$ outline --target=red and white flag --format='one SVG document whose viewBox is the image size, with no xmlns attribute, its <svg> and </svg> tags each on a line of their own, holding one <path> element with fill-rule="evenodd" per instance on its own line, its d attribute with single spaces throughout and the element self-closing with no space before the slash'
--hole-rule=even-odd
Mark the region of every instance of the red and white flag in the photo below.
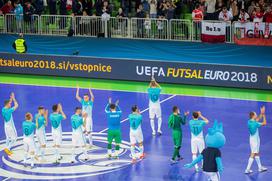
<svg viewBox="0 0 272 181">
<path fill-rule="evenodd" d="M 207 42 L 214 43 L 225 42 L 226 40 L 225 35 L 226 37 L 226 23 L 224 22 L 210 22 L 202 21 L 202 29 L 201 38 L 202 42 Z"/>
</svg>

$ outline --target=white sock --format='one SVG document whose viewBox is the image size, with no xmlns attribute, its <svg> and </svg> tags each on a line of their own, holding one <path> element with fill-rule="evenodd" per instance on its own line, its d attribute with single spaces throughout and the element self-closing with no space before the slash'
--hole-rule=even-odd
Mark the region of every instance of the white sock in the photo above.
<svg viewBox="0 0 272 181">
<path fill-rule="evenodd" d="M 144 146 L 142 144 L 140 147 L 139 145 L 140 154 L 142 155 L 144 152 Z"/>
<path fill-rule="evenodd" d="M 24 157 L 23 163 L 25 164 L 27 162 L 28 154 L 29 153 L 25 152 Z"/>
<path fill-rule="evenodd" d="M 75 161 L 75 156 L 76 150 L 73 146 L 72 150 L 71 159 L 71 161 Z"/>
<path fill-rule="evenodd" d="M 131 155 L 134 160 L 136 158 L 135 151 L 135 146 L 131 146 Z"/>
<path fill-rule="evenodd" d="M 255 159 L 257 163 L 259 169 L 262 168 L 261 161 L 260 160 L 260 156 L 255 156 Z"/>
<path fill-rule="evenodd" d="M 248 164 L 246 169 L 249 170 L 250 170 L 254 160 L 251 156 L 248 161 Z"/>
<path fill-rule="evenodd" d="M 192 160 L 194 160 L 198 157 L 196 155 L 192 155 Z M 198 169 L 198 164 L 195 164 L 195 168 Z"/>
<path fill-rule="evenodd" d="M 55 149 L 55 157 L 57 161 L 60 157 L 59 150 L 59 149 L 57 146 Z"/>
<path fill-rule="evenodd" d="M 83 149 L 83 153 L 87 159 L 88 154 L 87 153 L 87 149 L 85 145 L 82 149 Z"/>
<path fill-rule="evenodd" d="M 93 145 L 92 134 L 90 132 L 88 135 L 89 144 L 92 146 Z"/>
<path fill-rule="evenodd" d="M 7 138 L 6 141 L 6 147 L 9 151 L 10 149 L 10 139 Z"/>
<path fill-rule="evenodd" d="M 162 118 L 158 118 L 158 132 L 161 132 Z"/>
<path fill-rule="evenodd" d="M 9 151 L 11 147 L 15 144 L 16 140 L 15 139 L 11 139 L 9 143 Z"/>
<path fill-rule="evenodd" d="M 32 154 L 30 155 L 31 163 L 31 167 L 35 166 L 34 165 L 34 155 Z"/>
<path fill-rule="evenodd" d="M 107 153 L 108 151 L 108 155 L 112 155 L 112 150 L 110 149 L 108 149 Z"/>
<path fill-rule="evenodd" d="M 46 149 L 42 147 L 41 150 L 41 157 L 44 158 L 45 150 Z"/>
<path fill-rule="evenodd" d="M 152 130 L 153 133 L 155 133 L 155 123 L 154 119 L 150 119 L 150 123 Z"/>
</svg>

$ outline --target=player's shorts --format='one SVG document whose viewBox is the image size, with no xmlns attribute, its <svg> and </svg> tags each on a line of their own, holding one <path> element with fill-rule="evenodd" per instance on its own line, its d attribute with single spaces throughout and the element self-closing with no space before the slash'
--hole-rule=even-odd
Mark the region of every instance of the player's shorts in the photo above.
<svg viewBox="0 0 272 181">
<path fill-rule="evenodd" d="M 260 143 L 260 137 L 256 134 L 254 135 L 250 135 L 250 143 L 251 153 L 259 153 Z"/>
<path fill-rule="evenodd" d="M 153 103 L 154 102 L 150 102 L 149 105 L 149 117 L 150 119 L 154 119 L 156 115 L 157 118 L 161 118 L 161 106 L 159 102 Z"/>
<path fill-rule="evenodd" d="M 88 116 L 86 119 L 86 127 L 85 131 L 88 132 L 92 132 L 93 130 L 93 121 L 91 116 Z"/>
<path fill-rule="evenodd" d="M 143 135 L 141 127 L 139 127 L 135 130 L 130 129 L 130 142 L 131 144 L 142 143 L 143 141 Z"/>
<path fill-rule="evenodd" d="M 206 176 L 207 176 L 209 181 L 220 181 L 220 176 L 218 172 L 204 172 Z"/>
<path fill-rule="evenodd" d="M 35 145 L 34 136 L 32 135 L 30 136 L 25 136 L 23 140 L 24 146 L 24 151 L 27 152 L 35 152 L 36 148 Z"/>
<path fill-rule="evenodd" d="M 36 129 L 36 136 L 38 141 L 40 145 L 46 145 L 46 137 L 45 130 L 44 126 L 38 129 Z"/>
<path fill-rule="evenodd" d="M 175 147 L 180 147 L 182 143 L 182 132 L 177 130 L 173 130 L 172 134 L 173 140 Z"/>
<path fill-rule="evenodd" d="M 196 136 L 192 136 L 191 141 L 191 150 L 193 154 L 201 153 L 204 149 L 205 148 L 205 144 L 203 136 L 198 136 L 200 137 Z"/>
<path fill-rule="evenodd" d="M 62 144 L 62 130 L 60 125 L 57 129 L 53 128 L 52 129 L 52 135 L 53 141 L 53 145 L 58 145 L 58 146 Z"/>
<path fill-rule="evenodd" d="M 73 146 L 78 147 L 82 147 L 86 145 L 86 142 L 85 137 L 82 131 L 83 130 L 75 130 L 77 131 L 73 131 L 72 136 L 72 142 Z"/>
<path fill-rule="evenodd" d="M 16 140 L 17 138 L 17 132 L 14 125 L 13 121 L 8 121 L 10 122 L 5 122 L 4 128 L 5 126 L 5 131 L 6 139 L 12 140 Z"/>
<path fill-rule="evenodd" d="M 112 143 L 114 140 L 116 144 L 120 144 L 121 142 L 121 131 L 119 130 L 108 130 L 108 143 L 111 144 L 112 144 Z"/>
</svg>

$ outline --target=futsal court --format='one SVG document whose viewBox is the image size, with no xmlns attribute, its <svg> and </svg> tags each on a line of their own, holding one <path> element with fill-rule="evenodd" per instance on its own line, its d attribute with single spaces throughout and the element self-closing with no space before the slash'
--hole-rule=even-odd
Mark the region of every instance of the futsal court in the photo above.
<svg viewBox="0 0 272 181">
<path fill-rule="evenodd" d="M 118 180 L 146 180 L 155 181 L 159 180 L 176 181 L 202 181 L 207 180 L 203 172 L 196 173 L 193 169 L 185 169 L 183 164 L 190 163 L 192 159 L 190 141 L 191 135 L 188 124 L 192 111 L 200 111 L 210 122 L 204 129 L 204 136 L 215 120 L 222 121 L 224 126 L 224 134 L 226 138 L 226 144 L 221 150 L 224 170 L 221 176 L 221 181 L 271 181 L 272 173 L 271 135 L 272 129 L 272 95 L 270 91 L 190 85 L 170 84 L 161 84 L 162 92 L 160 99 L 162 110 L 162 136 L 152 136 L 152 131 L 150 126 L 147 87 L 148 89 L 149 82 L 138 82 L 68 77 L 59 77 L 0 73 L 0 97 L 1 103 L 8 98 L 11 92 L 15 92 L 19 107 L 13 114 L 15 126 L 18 134 L 18 140 L 12 150 L 14 154 L 10 157 L 0 151 L 0 180 Z M 142 54 L 138 54 L 142 47 L 141 41 L 119 40 L 124 44 L 119 44 L 113 40 L 103 40 L 104 48 L 108 50 L 103 54 L 102 43 L 96 51 L 89 51 L 84 49 L 89 41 L 90 48 L 96 46 L 97 40 L 74 39 L 75 41 L 64 45 L 65 38 L 55 38 L 53 45 L 63 46 L 61 51 L 48 42 L 53 38 L 29 36 L 29 41 L 35 41 L 37 47 L 30 47 L 30 53 L 63 54 L 70 57 L 74 51 L 79 50 L 81 56 L 114 57 L 133 59 L 137 52 L 138 59 L 153 60 L 160 59 L 175 61 L 183 60 L 190 61 L 204 60 L 208 63 L 234 64 L 240 58 L 239 64 L 251 66 L 271 66 L 271 62 L 265 59 L 261 62 L 255 59 L 258 55 L 252 51 L 264 51 L 263 58 L 268 56 L 269 48 L 264 48 L 228 45 L 209 45 L 195 43 L 183 44 L 179 42 L 161 42 L 162 46 L 168 44 L 167 48 L 160 48 L 156 42 L 146 41 L 147 49 Z M 46 161 L 42 162 L 36 161 L 34 169 L 23 167 L 23 159 L 22 124 L 26 112 L 36 113 L 38 106 L 43 106 L 51 112 L 52 104 L 61 103 L 68 120 L 62 121 L 63 137 L 64 142 L 59 153 L 64 156 L 59 165 L 54 165 L 50 120 L 46 129 L 47 136 Z M 75 164 L 70 164 L 71 144 L 71 134 L 72 130 L 70 118 L 74 112 L 74 108 L 81 105 L 75 98 L 77 84 L 80 88 L 80 96 L 88 92 L 88 87 L 92 88 L 95 99 L 93 109 L 93 118 L 94 126 L 93 131 L 94 147 L 88 150 L 89 160 L 84 162 L 81 152 L 77 155 Z M 261 105 L 266 107 L 267 126 L 260 128 L 261 145 L 260 150 L 262 164 L 268 168 L 267 172 L 259 173 L 255 162 L 252 168 L 255 173 L 248 175 L 244 174 L 250 152 L 248 127 L 247 129 L 248 114 L 251 110 L 259 113 Z M 118 160 L 107 160 L 107 122 L 104 110 L 109 98 L 120 101 L 119 105 L 123 112 L 121 125 L 122 135 L 121 154 Z M 144 138 L 144 146 L 146 157 L 134 164 L 131 163 L 128 116 L 133 105 L 138 105 L 143 116 L 142 126 Z M 181 112 L 190 111 L 187 124 L 182 127 L 183 133 L 183 140 L 181 150 L 181 154 L 184 159 L 176 164 L 170 164 L 170 159 L 174 148 L 171 131 L 168 126 L 168 119 L 174 105 L 180 107 Z M 0 149 L 4 150 L 5 142 L 4 124 L 1 118 L 0 141 Z M 197 48 L 202 53 L 210 48 L 210 53 L 194 55 L 186 52 L 194 52 Z M 256 61 L 246 61 L 242 58 L 246 52 L 252 55 L 250 59 Z M 2 44 L 7 45 L 13 37 L 5 36 L 7 39 Z M 12 52 L 11 48 L 6 48 L 4 52 Z M 123 47 L 132 47 L 125 52 Z M 232 60 L 232 56 L 239 57 Z M 215 49 L 217 53 L 211 54 Z"/>
</svg>

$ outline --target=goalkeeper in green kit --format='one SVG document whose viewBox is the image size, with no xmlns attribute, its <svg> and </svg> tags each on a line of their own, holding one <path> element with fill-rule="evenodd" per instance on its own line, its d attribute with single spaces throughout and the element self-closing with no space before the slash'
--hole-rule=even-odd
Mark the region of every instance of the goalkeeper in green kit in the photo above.
<svg viewBox="0 0 272 181">
<path fill-rule="evenodd" d="M 185 125 L 186 121 L 186 118 L 189 113 L 190 112 L 185 112 L 183 117 L 181 116 L 180 115 L 180 111 L 178 107 L 176 106 L 173 107 L 173 112 L 170 116 L 168 121 L 168 125 L 172 130 L 172 135 L 174 143 L 174 152 L 172 157 L 170 161 L 171 161 L 171 164 L 175 164 L 176 163 L 183 158 L 180 156 L 179 151 L 181 147 L 182 141 L 182 132 L 181 125 Z"/>
</svg>

